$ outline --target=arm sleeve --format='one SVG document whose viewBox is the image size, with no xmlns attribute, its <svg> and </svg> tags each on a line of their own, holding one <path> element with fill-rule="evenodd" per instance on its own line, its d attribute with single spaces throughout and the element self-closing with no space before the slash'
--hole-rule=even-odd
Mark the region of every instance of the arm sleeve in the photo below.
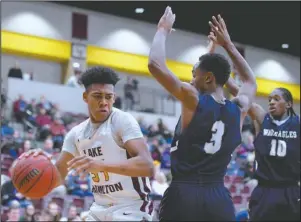
<svg viewBox="0 0 301 222">
<path fill-rule="evenodd" d="M 118 113 L 118 114 L 114 120 L 114 122 L 117 124 L 114 124 L 114 130 L 123 144 L 130 140 L 139 138 L 143 138 L 143 137 L 140 126 L 139 125 L 135 118 L 130 114 L 129 113 L 121 112 L 123 113 Z"/>
<path fill-rule="evenodd" d="M 62 150 L 63 151 L 67 152 L 73 155 L 74 156 L 78 155 L 77 154 L 77 149 L 75 143 L 75 132 L 74 127 L 72 130 L 67 133 L 64 139 Z"/>
</svg>

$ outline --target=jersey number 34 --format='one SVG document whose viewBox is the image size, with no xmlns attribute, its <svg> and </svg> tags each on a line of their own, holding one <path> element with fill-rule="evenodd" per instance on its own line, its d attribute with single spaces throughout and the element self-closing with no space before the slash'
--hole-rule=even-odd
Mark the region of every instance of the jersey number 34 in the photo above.
<svg viewBox="0 0 301 222">
<path fill-rule="evenodd" d="M 105 181 L 109 181 L 109 176 L 108 172 L 102 171 L 98 173 L 91 173 L 92 176 L 92 180 L 96 183 L 100 182 L 100 180 L 99 173 L 103 173 L 104 175 L 104 179 Z"/>
</svg>

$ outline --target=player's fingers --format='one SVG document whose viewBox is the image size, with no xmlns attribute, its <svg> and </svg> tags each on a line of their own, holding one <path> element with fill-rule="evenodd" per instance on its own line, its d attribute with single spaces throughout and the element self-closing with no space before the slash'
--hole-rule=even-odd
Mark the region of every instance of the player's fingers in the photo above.
<svg viewBox="0 0 301 222">
<path fill-rule="evenodd" d="M 90 164 L 89 163 L 85 163 L 87 164 L 84 164 L 79 167 L 75 169 L 78 176 L 79 175 L 82 173 L 86 173 L 88 168 L 89 168 Z"/>
<path fill-rule="evenodd" d="M 69 165 L 68 168 L 69 171 L 78 167 L 87 163 L 89 163 L 89 160 L 87 159 L 82 159 L 80 160 L 79 160 L 75 162 L 72 163 L 74 164 Z"/>
<path fill-rule="evenodd" d="M 19 158 L 19 159 L 26 158 L 33 154 L 34 152 L 34 150 L 30 150 L 22 154 Z"/>
<path fill-rule="evenodd" d="M 215 36 L 209 35 L 208 37 L 212 42 L 216 42 L 217 40 Z"/>
<path fill-rule="evenodd" d="M 209 23 L 209 24 L 214 33 L 217 33 L 218 32 L 218 28 L 215 26 L 213 24 L 210 20 Z"/>
<path fill-rule="evenodd" d="M 164 16 L 168 16 L 167 15 L 170 10 L 170 6 L 167 6 L 164 13 Z"/>
<path fill-rule="evenodd" d="M 25 157 L 26 153 L 21 154 L 18 158 L 19 159 L 21 159 Z"/>
<path fill-rule="evenodd" d="M 68 166 L 70 166 L 75 162 L 79 160 L 84 159 L 86 156 L 83 155 L 83 156 L 76 157 L 71 160 L 68 162 L 67 163 Z"/>
<path fill-rule="evenodd" d="M 222 30 L 222 26 L 221 25 L 217 20 L 215 16 L 212 16 L 212 20 L 215 26 L 218 27 L 219 30 Z"/>
<path fill-rule="evenodd" d="M 224 19 L 219 15 L 218 14 L 218 19 L 219 19 L 221 26 L 222 24 L 223 29 L 227 29 Z"/>
<path fill-rule="evenodd" d="M 33 151 L 33 156 L 35 157 L 39 155 L 43 155 L 47 156 L 47 155 L 43 150 L 39 148 L 40 149 L 35 149 L 37 150 Z"/>
</svg>

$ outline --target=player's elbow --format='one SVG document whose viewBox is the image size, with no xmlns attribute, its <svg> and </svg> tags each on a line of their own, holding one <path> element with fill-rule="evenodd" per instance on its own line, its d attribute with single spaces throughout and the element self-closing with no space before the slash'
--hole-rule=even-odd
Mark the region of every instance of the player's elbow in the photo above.
<svg viewBox="0 0 301 222">
<path fill-rule="evenodd" d="M 161 68 L 160 70 L 160 66 L 155 60 L 151 60 L 151 58 L 148 63 L 148 69 L 151 74 L 154 74 L 160 72 Z"/>
<path fill-rule="evenodd" d="M 150 73 L 154 75 L 159 74 L 166 73 L 166 70 L 167 68 L 164 60 L 160 61 L 160 59 L 153 58 L 149 58 L 148 65 L 148 69 Z"/>
</svg>

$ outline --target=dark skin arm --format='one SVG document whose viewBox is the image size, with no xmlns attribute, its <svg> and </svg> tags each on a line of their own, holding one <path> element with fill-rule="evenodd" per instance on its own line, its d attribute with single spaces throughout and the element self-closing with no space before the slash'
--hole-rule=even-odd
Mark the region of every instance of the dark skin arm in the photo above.
<svg viewBox="0 0 301 222">
<path fill-rule="evenodd" d="M 222 17 L 219 15 L 217 20 L 214 16 L 212 18 L 213 22 L 209 22 L 212 31 L 210 32 L 209 39 L 215 42 L 220 45 L 224 48 L 231 59 L 233 63 L 237 69 L 240 75 L 241 79 L 243 83 L 242 87 L 238 90 L 237 95 L 237 100 L 241 108 L 242 113 L 246 113 L 250 108 L 256 94 L 257 88 L 256 80 L 252 70 L 246 61 L 241 55 L 232 42 L 228 33 L 226 25 Z M 242 115 L 245 116 L 245 114 Z"/>
<path fill-rule="evenodd" d="M 264 118 L 267 113 L 261 106 L 253 102 L 249 110 L 248 109 L 248 113 L 253 120 L 257 122 L 255 123 L 260 126 L 261 126 L 262 122 L 263 122 Z M 236 96 L 238 95 L 240 89 L 236 83 L 235 82 L 233 78 L 229 78 L 228 83 L 227 81 L 226 85 L 232 95 L 235 96 L 234 101 L 238 100 Z"/>
<path fill-rule="evenodd" d="M 169 70 L 166 64 L 166 54 L 165 45 L 167 36 L 171 31 L 175 19 L 175 15 L 171 11 L 170 7 L 167 7 L 164 14 L 161 18 L 159 22 L 157 31 L 154 37 L 149 56 L 148 68 L 153 77 L 171 94 L 179 100 L 185 107 L 190 109 L 194 111 L 198 103 L 198 93 L 196 89 L 192 86 L 179 80 L 174 73 Z"/>
<path fill-rule="evenodd" d="M 228 81 L 228 85 L 232 86 L 229 91 L 237 97 L 232 100 L 237 103 L 241 110 L 241 130 L 242 128 L 243 122 L 252 103 L 256 94 L 257 88 L 256 80 L 252 70 L 246 61 L 241 55 L 234 45 L 230 39 L 229 33 L 228 33 L 226 25 L 222 17 L 219 15 L 217 20 L 213 15 L 212 22 L 209 22 L 211 29 L 210 35 L 207 37 L 212 41 L 220 45 L 224 48 L 231 59 L 233 63 L 237 68 L 240 73 L 243 84 L 241 88 L 235 87 L 237 85 L 233 85 L 234 81 Z"/>
<path fill-rule="evenodd" d="M 147 148 L 147 146 L 143 138 L 139 139 L 130 140 L 125 143 L 125 148 L 128 152 L 132 158 L 129 159 L 122 162 L 116 163 L 106 163 L 104 167 L 104 171 L 133 177 L 142 176 L 149 177 L 153 176 L 154 172 L 154 170 L 153 161 L 149 152 Z"/>
<path fill-rule="evenodd" d="M 67 163 L 68 165 L 68 170 L 75 169 L 78 174 L 84 172 L 98 173 L 98 172 L 102 171 L 114 173 L 127 176 L 136 177 L 149 177 L 153 176 L 154 172 L 154 167 L 153 162 L 145 141 L 144 138 L 139 138 L 137 139 L 130 140 L 125 143 L 124 147 L 128 152 L 132 158 L 123 161 L 109 162 L 96 160 L 88 156 L 84 156 L 76 157 Z"/>
</svg>

